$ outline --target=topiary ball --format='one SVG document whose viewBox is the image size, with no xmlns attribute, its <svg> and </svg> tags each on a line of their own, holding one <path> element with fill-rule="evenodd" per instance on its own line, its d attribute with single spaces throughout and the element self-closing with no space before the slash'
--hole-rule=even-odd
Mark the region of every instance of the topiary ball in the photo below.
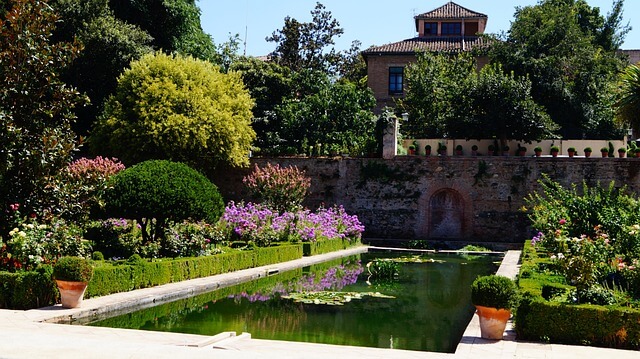
<svg viewBox="0 0 640 359">
<path fill-rule="evenodd" d="M 87 259 L 77 257 L 65 256 L 67 257 L 62 257 L 54 264 L 52 277 L 57 280 L 81 282 L 89 282 L 93 275 L 93 268 Z"/>
<path fill-rule="evenodd" d="M 109 183 L 109 189 L 105 194 L 106 209 L 108 216 L 116 218 L 145 218 L 168 219 L 178 221 L 186 219 L 203 220 L 209 223 L 213 223 L 218 220 L 224 209 L 224 204 L 221 196 L 216 186 L 203 175 L 185 164 L 163 160 L 151 160 L 140 163 L 113 176 Z"/>
<path fill-rule="evenodd" d="M 471 287 L 471 295 L 472 303 L 476 305 L 501 309 L 511 309 L 516 307 L 519 299 L 517 287 L 514 281 L 507 277 L 496 275 L 489 275 L 487 276 L 481 276 L 475 279 Z"/>
</svg>

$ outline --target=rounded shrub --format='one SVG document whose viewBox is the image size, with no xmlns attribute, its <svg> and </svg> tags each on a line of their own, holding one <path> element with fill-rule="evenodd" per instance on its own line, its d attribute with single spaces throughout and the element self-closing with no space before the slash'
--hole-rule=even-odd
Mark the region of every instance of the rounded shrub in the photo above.
<svg viewBox="0 0 640 359">
<path fill-rule="evenodd" d="M 104 256 L 102 252 L 98 251 L 94 251 L 92 254 L 92 260 L 98 261 L 102 261 L 104 260 Z"/>
<path fill-rule="evenodd" d="M 216 186 L 207 179 L 204 175 L 184 164 L 165 160 L 150 160 L 138 164 L 119 173 L 111 178 L 109 190 L 105 194 L 106 209 L 108 216 L 135 219 L 142 225 L 144 239 L 154 238 L 163 234 L 167 220 L 180 221 L 185 219 L 202 220 L 208 223 L 213 223 L 218 220 L 224 210 L 224 204 L 221 196 Z"/>
<path fill-rule="evenodd" d="M 93 268 L 89 262 L 89 261 L 81 257 L 66 256 L 61 258 L 54 264 L 52 277 L 57 280 L 82 282 L 89 282 L 93 275 Z"/>
<path fill-rule="evenodd" d="M 497 275 L 490 275 L 486 276 L 481 276 L 475 279 L 471 287 L 471 299 L 473 304 L 486 307 L 491 307 L 501 309 L 511 309 L 516 307 L 519 299 L 518 291 L 515 282 L 509 278 Z"/>
</svg>

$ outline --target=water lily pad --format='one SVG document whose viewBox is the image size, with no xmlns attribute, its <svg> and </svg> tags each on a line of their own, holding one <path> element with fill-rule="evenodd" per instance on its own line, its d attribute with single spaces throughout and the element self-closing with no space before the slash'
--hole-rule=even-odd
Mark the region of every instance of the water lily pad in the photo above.
<svg viewBox="0 0 640 359">
<path fill-rule="evenodd" d="M 351 301 L 361 299 L 365 297 L 385 298 L 394 299 L 395 297 L 382 294 L 378 292 L 342 292 L 321 291 L 317 292 L 305 292 L 291 293 L 281 298 L 292 300 L 299 303 L 321 305 L 334 305 L 338 306 Z"/>
</svg>

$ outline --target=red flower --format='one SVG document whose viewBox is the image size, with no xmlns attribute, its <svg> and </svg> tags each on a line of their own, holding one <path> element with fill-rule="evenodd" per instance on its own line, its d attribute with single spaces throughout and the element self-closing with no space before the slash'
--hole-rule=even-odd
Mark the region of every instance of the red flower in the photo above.
<svg viewBox="0 0 640 359">
<path fill-rule="evenodd" d="M 20 204 L 18 203 L 14 203 L 9 206 L 12 211 L 14 211 L 14 212 L 19 210 Z"/>
<path fill-rule="evenodd" d="M 559 224 L 562 225 L 566 224 L 567 220 L 566 222 L 566 219 L 560 219 Z"/>
<path fill-rule="evenodd" d="M 32 219 L 37 217 L 36 213 L 31 213 L 29 216 L 29 218 L 33 218 Z"/>
</svg>

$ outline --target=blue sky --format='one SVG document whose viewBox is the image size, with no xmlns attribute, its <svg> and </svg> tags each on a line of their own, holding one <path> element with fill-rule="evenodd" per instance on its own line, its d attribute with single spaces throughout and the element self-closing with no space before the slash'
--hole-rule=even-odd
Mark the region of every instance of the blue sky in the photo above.
<svg viewBox="0 0 640 359">
<path fill-rule="evenodd" d="M 243 41 L 246 33 L 246 54 L 255 56 L 266 55 L 275 48 L 275 44 L 266 42 L 265 38 L 284 25 L 284 17 L 289 16 L 303 22 L 311 21 L 310 11 L 315 7 L 316 0 L 237 0 L 233 1 L 221 0 L 199 0 L 198 4 L 202 11 L 201 21 L 204 31 L 211 34 L 217 44 L 227 41 L 229 34 L 239 34 Z M 381 45 L 416 36 L 413 15 L 427 12 L 445 4 L 448 0 L 396 0 L 392 1 L 336 0 L 324 0 L 320 1 L 340 24 L 345 33 L 336 41 L 336 49 L 347 50 L 353 40 L 361 40 L 363 49 L 373 45 Z M 456 0 L 457 4 L 485 14 L 489 17 L 486 33 L 496 33 L 508 30 L 516 7 L 536 4 L 538 0 Z M 622 49 L 640 49 L 640 0 L 625 0 L 624 20 L 634 28 L 627 36 Z M 604 15 L 610 11 L 613 0 L 587 0 L 591 6 L 599 7 Z"/>
</svg>

